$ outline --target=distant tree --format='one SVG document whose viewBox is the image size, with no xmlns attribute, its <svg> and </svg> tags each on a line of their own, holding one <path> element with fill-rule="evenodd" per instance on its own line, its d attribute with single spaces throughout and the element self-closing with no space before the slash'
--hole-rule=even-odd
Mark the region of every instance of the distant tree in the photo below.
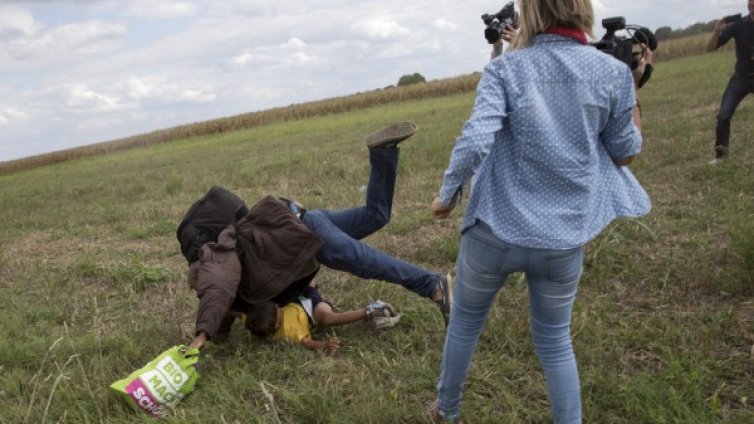
<svg viewBox="0 0 754 424">
<path fill-rule="evenodd" d="M 655 31 L 655 36 L 657 40 L 657 41 L 661 41 L 669 39 L 672 37 L 672 29 L 668 26 L 664 26 L 659 28 Z"/>
<path fill-rule="evenodd" d="M 417 72 L 413 74 L 408 74 L 401 76 L 396 86 L 402 86 L 426 82 L 426 79 L 422 75 Z"/>
</svg>

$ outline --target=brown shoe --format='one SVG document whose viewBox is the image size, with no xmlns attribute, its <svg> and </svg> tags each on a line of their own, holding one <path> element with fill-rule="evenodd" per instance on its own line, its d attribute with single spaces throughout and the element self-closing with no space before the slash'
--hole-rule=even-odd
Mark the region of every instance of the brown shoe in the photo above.
<svg viewBox="0 0 754 424">
<path fill-rule="evenodd" d="M 384 148 L 397 146 L 402 141 L 412 136 L 416 132 L 417 128 L 416 124 L 409 122 L 397 122 L 379 131 L 367 135 L 365 142 L 368 148 Z"/>
<path fill-rule="evenodd" d="M 460 416 L 451 417 L 447 417 L 442 414 L 437 406 L 437 401 L 433 401 L 429 406 L 429 411 L 430 417 L 432 422 L 438 424 L 463 424 L 463 421 Z"/>
</svg>

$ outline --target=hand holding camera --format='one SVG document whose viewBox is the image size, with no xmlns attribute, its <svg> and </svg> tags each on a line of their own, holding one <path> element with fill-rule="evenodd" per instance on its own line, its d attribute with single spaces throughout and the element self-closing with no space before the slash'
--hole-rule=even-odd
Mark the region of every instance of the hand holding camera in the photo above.
<svg viewBox="0 0 754 424">
<path fill-rule="evenodd" d="M 510 1 L 498 12 L 494 14 L 483 14 L 481 18 L 486 26 L 484 35 L 489 44 L 494 44 L 502 40 L 509 42 L 517 35 L 517 29 L 519 25 L 519 16 L 515 9 L 514 1 Z"/>
<path fill-rule="evenodd" d="M 651 75 L 651 70 L 653 66 L 653 50 L 643 43 L 639 45 L 640 52 L 634 54 L 634 59 L 637 63 L 636 67 L 632 69 L 632 73 L 637 89 L 643 86 L 644 83 L 648 80 Z"/>
<path fill-rule="evenodd" d="M 725 24 L 729 24 L 734 23 L 741 20 L 742 19 L 742 15 L 743 14 L 740 13 L 736 14 L 730 15 L 723 17 L 721 21 Z"/>
<path fill-rule="evenodd" d="M 739 21 L 742 19 L 742 14 L 738 14 L 730 15 L 725 16 L 717 22 L 713 31 L 718 35 L 723 29 L 729 25 Z"/>
<path fill-rule="evenodd" d="M 518 30 L 517 27 L 514 27 L 510 25 L 506 25 L 501 32 L 501 35 L 500 39 L 508 43 L 510 43 L 515 39 L 518 34 Z"/>
<path fill-rule="evenodd" d="M 658 44 L 653 32 L 646 27 L 635 25 L 626 25 L 623 16 L 603 19 L 602 24 L 606 31 L 602 39 L 591 45 L 603 52 L 609 54 L 627 64 L 632 69 L 637 89 L 642 87 L 650 78 L 653 70 L 652 62 L 653 58 L 652 52 L 656 49 Z M 617 35 L 616 33 L 624 29 L 627 35 Z"/>
</svg>

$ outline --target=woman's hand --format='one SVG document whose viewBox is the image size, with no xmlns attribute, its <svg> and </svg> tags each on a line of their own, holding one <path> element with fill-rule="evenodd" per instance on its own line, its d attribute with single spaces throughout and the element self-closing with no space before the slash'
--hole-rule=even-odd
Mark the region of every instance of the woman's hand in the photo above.
<svg viewBox="0 0 754 424">
<path fill-rule="evenodd" d="M 451 213 L 455 206 L 455 201 L 449 206 L 444 206 L 440 200 L 439 195 L 432 200 L 430 207 L 432 215 L 434 219 L 442 219 L 447 218 L 450 213 Z"/>
</svg>

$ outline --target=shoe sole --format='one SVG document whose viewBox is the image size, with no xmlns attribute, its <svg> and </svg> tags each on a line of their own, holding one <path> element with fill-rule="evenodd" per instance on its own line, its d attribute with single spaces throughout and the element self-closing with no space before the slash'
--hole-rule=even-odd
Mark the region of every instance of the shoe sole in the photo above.
<svg viewBox="0 0 754 424">
<path fill-rule="evenodd" d="M 373 319 L 373 323 L 375 330 L 380 331 L 386 330 L 395 326 L 400 320 L 402 315 L 398 313 L 397 315 L 388 317 L 376 317 Z"/>
<path fill-rule="evenodd" d="M 452 277 L 449 272 L 446 276 L 445 284 L 442 284 L 442 280 L 441 280 L 443 296 L 443 300 L 438 304 L 443 317 L 446 328 L 449 324 L 450 317 L 452 309 L 453 299 L 453 281 Z"/>
<path fill-rule="evenodd" d="M 398 122 L 387 127 L 381 130 L 368 135 L 365 140 L 367 147 L 386 147 L 390 145 L 395 145 L 415 134 L 417 128 L 416 124 L 409 122 Z"/>
</svg>

